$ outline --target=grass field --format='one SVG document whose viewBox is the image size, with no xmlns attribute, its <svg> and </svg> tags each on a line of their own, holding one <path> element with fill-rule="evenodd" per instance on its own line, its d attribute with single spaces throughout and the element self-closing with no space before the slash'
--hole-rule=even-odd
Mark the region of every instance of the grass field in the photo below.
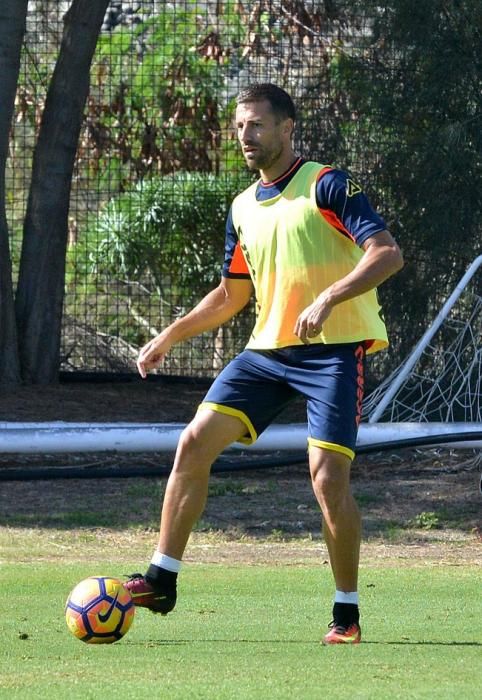
<svg viewBox="0 0 482 700">
<path fill-rule="evenodd" d="M 361 577 L 363 643 L 356 648 L 324 647 L 319 643 L 330 617 L 332 586 L 328 567 L 295 557 L 299 543 L 293 543 L 293 564 L 284 550 L 279 564 L 268 564 L 228 563 L 187 563 L 181 576 L 178 607 L 164 619 L 139 608 L 129 634 L 114 645 L 86 645 L 71 636 L 64 622 L 63 608 L 68 592 L 80 580 L 93 573 L 120 576 L 138 568 L 139 561 L 126 553 L 135 551 L 136 533 L 131 533 L 129 546 L 119 546 L 116 556 L 99 531 L 82 534 L 69 544 L 69 531 L 1 528 L 2 565 L 0 571 L 2 590 L 0 692 L 1 698 L 141 698 L 262 699 L 381 698 L 479 699 L 482 685 L 481 577 L 477 563 L 430 565 L 422 560 L 402 560 L 397 567 L 366 556 Z M 206 546 L 216 560 L 216 546 L 198 543 L 199 551 Z M 140 535 L 137 551 L 147 548 Z"/>
</svg>

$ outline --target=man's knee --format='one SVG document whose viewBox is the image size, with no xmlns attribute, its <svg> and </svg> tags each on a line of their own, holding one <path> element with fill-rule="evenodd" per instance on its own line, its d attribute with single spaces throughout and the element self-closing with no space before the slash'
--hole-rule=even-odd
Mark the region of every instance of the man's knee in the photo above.
<svg viewBox="0 0 482 700">
<path fill-rule="evenodd" d="M 198 413 L 183 431 L 179 440 L 176 456 L 176 461 L 183 460 L 212 463 L 226 447 L 241 436 L 244 428 L 241 422 L 228 416 L 224 416 L 211 411 L 204 410 Z M 237 421 L 240 425 L 233 425 L 233 421 Z"/>
<path fill-rule="evenodd" d="M 321 505 L 323 505 L 335 507 L 337 503 L 344 499 L 350 491 L 350 471 L 351 461 L 346 455 L 330 450 L 313 447 L 310 450 L 310 471 L 314 491 Z"/>
<path fill-rule="evenodd" d="M 217 458 L 216 451 L 212 449 L 209 438 L 209 430 L 204 429 L 196 424 L 195 420 L 188 424 L 181 434 L 178 444 L 176 454 L 176 463 L 196 460 L 198 462 L 203 462 L 208 458 L 213 460 Z"/>
</svg>

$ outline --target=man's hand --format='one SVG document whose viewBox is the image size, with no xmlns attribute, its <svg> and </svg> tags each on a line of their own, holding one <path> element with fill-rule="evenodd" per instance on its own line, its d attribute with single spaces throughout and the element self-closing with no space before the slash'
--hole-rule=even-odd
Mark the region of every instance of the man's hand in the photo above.
<svg viewBox="0 0 482 700">
<path fill-rule="evenodd" d="M 323 324 L 329 316 L 334 305 L 329 301 L 329 293 L 325 289 L 312 304 L 302 311 L 297 320 L 294 329 L 294 334 L 299 337 L 302 342 L 306 344 L 321 333 Z"/>
<path fill-rule="evenodd" d="M 248 279 L 233 279 L 223 278 L 218 286 L 206 295 L 189 313 L 175 321 L 141 349 L 137 362 L 137 368 L 142 378 L 146 378 L 148 371 L 159 367 L 174 344 L 186 340 L 199 334 L 218 327 L 230 319 L 243 308 L 249 302 L 252 292 L 252 282 Z"/>
<path fill-rule="evenodd" d="M 159 367 L 162 363 L 164 358 L 171 348 L 172 343 L 166 340 L 164 333 L 161 333 L 141 348 L 137 361 L 137 366 L 139 373 L 143 379 L 145 379 L 148 371 Z"/>
<path fill-rule="evenodd" d="M 294 332 L 303 342 L 307 343 L 321 332 L 323 324 L 330 314 L 334 306 L 344 301 L 351 299 L 377 287 L 403 267 L 403 258 L 398 246 L 388 231 L 383 231 L 375 234 L 366 240 L 362 245 L 364 254 L 353 270 L 344 277 L 334 283 L 320 294 L 317 299 L 300 314 L 295 325 Z"/>
</svg>

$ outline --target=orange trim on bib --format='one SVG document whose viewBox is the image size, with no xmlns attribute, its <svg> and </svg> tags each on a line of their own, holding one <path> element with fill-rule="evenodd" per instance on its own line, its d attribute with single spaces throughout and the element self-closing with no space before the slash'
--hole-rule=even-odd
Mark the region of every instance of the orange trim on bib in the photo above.
<svg viewBox="0 0 482 700">
<path fill-rule="evenodd" d="M 232 259 L 229 268 L 229 272 L 235 274 L 249 274 L 249 270 L 242 250 L 239 241 L 236 244 Z"/>
</svg>

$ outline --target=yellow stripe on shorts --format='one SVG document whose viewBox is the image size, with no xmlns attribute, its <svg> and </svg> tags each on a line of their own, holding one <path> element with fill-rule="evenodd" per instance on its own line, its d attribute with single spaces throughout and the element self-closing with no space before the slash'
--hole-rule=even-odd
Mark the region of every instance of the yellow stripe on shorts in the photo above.
<svg viewBox="0 0 482 700">
<path fill-rule="evenodd" d="M 204 402 L 199 405 L 198 410 L 208 409 L 222 414 L 235 417 L 241 420 L 247 428 L 249 435 L 239 438 L 238 442 L 243 444 L 250 445 L 254 443 L 258 436 L 252 423 L 248 416 L 242 411 L 222 404 L 218 404 L 210 402 Z"/>
<path fill-rule="evenodd" d="M 308 442 L 309 446 L 316 446 L 325 449 L 330 450 L 341 453 L 353 460 L 355 456 L 355 452 L 349 448 L 338 444 L 324 441 L 309 437 Z"/>
</svg>

